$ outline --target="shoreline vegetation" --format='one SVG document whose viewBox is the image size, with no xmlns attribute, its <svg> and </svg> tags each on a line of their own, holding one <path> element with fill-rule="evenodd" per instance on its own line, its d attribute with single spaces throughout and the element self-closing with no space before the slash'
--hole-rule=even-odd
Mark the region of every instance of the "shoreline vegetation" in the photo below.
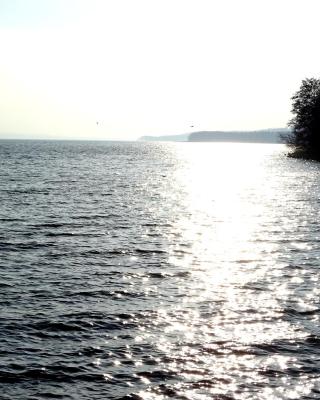
<svg viewBox="0 0 320 400">
<path fill-rule="evenodd" d="M 300 88 L 292 97 L 292 114 L 295 116 L 289 121 L 288 125 L 292 130 L 286 134 L 282 135 L 282 139 L 292 150 L 288 155 L 289 157 L 294 158 L 318 161 L 320 161 L 320 79 L 313 78 L 309 78 L 302 81 Z"/>
<path fill-rule="evenodd" d="M 320 157 L 311 153 L 309 153 L 305 151 L 302 149 L 295 149 L 287 154 L 288 157 L 290 158 L 307 160 L 312 161 L 316 161 L 320 162 Z"/>
</svg>

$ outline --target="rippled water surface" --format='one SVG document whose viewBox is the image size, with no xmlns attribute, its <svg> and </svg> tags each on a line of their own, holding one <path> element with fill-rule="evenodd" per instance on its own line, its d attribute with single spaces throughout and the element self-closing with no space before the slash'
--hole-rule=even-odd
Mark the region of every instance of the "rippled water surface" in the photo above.
<svg viewBox="0 0 320 400">
<path fill-rule="evenodd" d="M 0 388 L 3 399 L 222 399 L 320 399 L 320 336 L 319 315 L 320 212 L 319 164 L 286 158 L 283 145 L 191 143 L 162 144 L 148 143 L 5 141 L 0 141 Z"/>
</svg>

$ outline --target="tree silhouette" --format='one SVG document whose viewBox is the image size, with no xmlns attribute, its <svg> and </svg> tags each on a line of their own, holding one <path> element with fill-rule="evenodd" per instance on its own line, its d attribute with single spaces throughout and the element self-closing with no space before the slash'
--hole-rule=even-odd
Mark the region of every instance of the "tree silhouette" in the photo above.
<svg viewBox="0 0 320 400">
<path fill-rule="evenodd" d="M 292 112 L 294 116 L 287 125 L 292 129 L 290 134 L 284 137 L 285 142 L 293 149 L 291 156 L 296 157 L 310 158 L 311 159 L 320 160 L 320 79 L 310 78 L 302 81 L 300 89 L 296 92 L 292 98 Z"/>
</svg>

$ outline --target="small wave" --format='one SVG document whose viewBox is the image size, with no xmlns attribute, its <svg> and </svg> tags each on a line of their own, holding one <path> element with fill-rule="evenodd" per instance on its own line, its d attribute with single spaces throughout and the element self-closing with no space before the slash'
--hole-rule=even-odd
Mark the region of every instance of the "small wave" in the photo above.
<svg viewBox="0 0 320 400">
<path fill-rule="evenodd" d="M 1 219 L 0 217 L 0 222 L 22 222 L 25 220 L 22 218 L 8 218 L 2 217 Z"/>
<path fill-rule="evenodd" d="M 51 222 L 47 223 L 40 223 L 29 225 L 32 227 L 37 229 L 42 228 L 46 229 L 47 228 L 61 228 L 73 226 L 73 227 L 78 226 L 77 224 L 64 222 L 65 223 L 55 222 Z"/>
<path fill-rule="evenodd" d="M 142 254 L 167 254 L 167 251 L 163 250 L 155 249 L 145 249 L 137 248 L 139 249 L 135 249 L 135 252 L 139 254 L 139 253 Z"/>
<path fill-rule="evenodd" d="M 74 382 L 78 381 L 89 382 L 104 382 L 105 380 L 103 374 L 87 373 L 83 373 L 81 368 L 63 366 L 65 367 L 54 367 L 50 366 L 52 367 L 47 367 L 28 369 L 22 372 L 18 372 L 0 371 L 0 382 L 5 383 L 19 383 L 25 381 L 41 381 L 64 382 Z"/>
<path fill-rule="evenodd" d="M 41 321 L 43 322 L 39 322 L 32 324 L 30 324 L 30 327 L 38 331 L 38 330 L 42 331 L 43 330 L 53 332 L 62 332 L 79 331 L 83 330 L 83 326 L 82 326 L 77 323 L 54 322 L 51 321 Z"/>
<path fill-rule="evenodd" d="M 175 277 L 186 278 L 190 276 L 191 276 L 191 272 L 187 271 L 179 271 L 181 272 L 174 273 L 173 276 Z"/>
<path fill-rule="evenodd" d="M 316 315 L 320 313 L 320 309 L 306 310 L 299 310 L 292 307 L 288 307 L 283 310 L 283 314 L 289 315 L 292 316 L 296 316 L 301 317 L 306 316 L 311 316 Z"/>
<path fill-rule="evenodd" d="M 148 275 L 150 278 L 157 279 L 162 279 L 172 276 L 172 275 L 164 273 L 158 272 L 149 272 Z"/>
<path fill-rule="evenodd" d="M 270 291 L 271 289 L 262 284 L 261 285 L 254 283 L 248 283 L 250 284 L 240 285 L 238 286 L 239 288 L 247 290 L 258 291 Z"/>
<path fill-rule="evenodd" d="M 95 297 L 110 297 L 114 298 L 125 297 L 130 297 L 132 298 L 144 296 L 144 292 L 130 292 L 126 290 L 109 290 L 102 289 L 98 290 L 91 290 L 73 291 L 69 291 L 64 295 L 69 296 L 74 296 Z"/>
<path fill-rule="evenodd" d="M 95 232 L 96 233 L 82 232 L 47 232 L 49 233 L 45 233 L 44 236 L 49 237 L 88 237 L 92 236 L 97 237 L 103 236 L 106 234 Z"/>
<path fill-rule="evenodd" d="M 100 348 L 91 346 L 86 348 L 81 349 L 81 354 L 85 356 L 91 356 L 95 355 L 104 354 L 105 351 Z"/>
<path fill-rule="evenodd" d="M 31 242 L 27 243 L 19 242 L 17 243 L 13 242 L 0 242 L 0 249 L 4 251 L 13 251 L 30 250 L 34 250 L 44 248 L 48 248 L 54 246 L 54 244 L 52 243 L 47 243 Z"/>
<path fill-rule="evenodd" d="M 109 249 L 111 250 L 105 249 L 90 249 L 92 250 L 87 250 L 76 253 L 79 255 L 85 255 L 102 256 L 116 256 L 121 255 L 121 256 L 129 254 L 126 250 L 120 249 Z"/>
<path fill-rule="evenodd" d="M 33 188 L 29 188 L 27 189 L 3 189 L 3 191 L 7 193 L 13 195 L 18 194 L 24 194 L 28 195 L 37 194 L 43 194 L 47 195 L 51 193 L 46 189 L 39 189 Z"/>
<path fill-rule="evenodd" d="M 91 214 L 87 215 L 74 215 L 73 218 L 75 220 L 91 220 L 93 221 L 97 219 L 102 219 L 117 218 L 121 217 L 121 215 L 113 214 Z"/>
<path fill-rule="evenodd" d="M 0 282 L 0 288 L 3 287 L 7 288 L 10 287 L 14 287 L 14 285 L 10 283 Z"/>
<path fill-rule="evenodd" d="M 152 371 L 147 371 L 137 372 L 137 375 L 143 377 L 150 379 L 148 380 L 161 381 L 165 381 L 169 379 L 173 379 L 177 377 L 177 373 L 173 371 L 169 370 L 154 370 Z"/>
<path fill-rule="evenodd" d="M 145 398 L 146 397 L 142 397 L 135 393 L 130 393 L 132 394 L 128 394 L 118 399 L 119 400 L 144 400 Z"/>
<path fill-rule="evenodd" d="M 305 339 L 305 340 L 308 345 L 315 346 L 319 346 L 320 344 L 320 337 L 315 335 L 311 335 L 309 336 Z"/>
</svg>

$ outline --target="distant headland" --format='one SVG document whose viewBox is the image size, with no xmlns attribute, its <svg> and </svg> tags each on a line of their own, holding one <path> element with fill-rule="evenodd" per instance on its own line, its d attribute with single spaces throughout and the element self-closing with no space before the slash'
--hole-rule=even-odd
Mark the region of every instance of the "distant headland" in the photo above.
<svg viewBox="0 0 320 400">
<path fill-rule="evenodd" d="M 290 130 L 286 128 L 275 128 L 273 129 L 268 129 L 249 131 L 200 131 L 187 134 L 158 136 L 143 136 L 137 140 L 144 141 L 153 141 L 188 142 L 227 142 L 250 143 L 283 143 L 282 137 L 290 132 Z"/>
<path fill-rule="evenodd" d="M 140 141 L 167 141 L 182 142 L 187 142 L 190 134 L 181 134 L 179 135 L 173 135 L 155 136 L 143 136 L 138 139 Z"/>
</svg>

